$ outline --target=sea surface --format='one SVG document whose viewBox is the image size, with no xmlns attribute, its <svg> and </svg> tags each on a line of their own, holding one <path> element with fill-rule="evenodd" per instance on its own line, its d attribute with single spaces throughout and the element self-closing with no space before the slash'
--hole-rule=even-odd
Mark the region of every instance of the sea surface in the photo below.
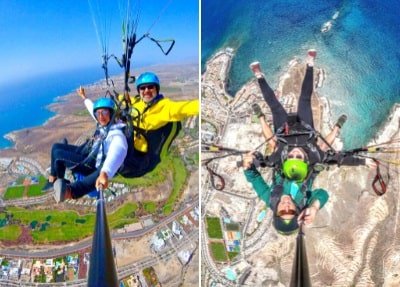
<svg viewBox="0 0 400 287">
<path fill-rule="evenodd" d="M 18 130 L 37 126 L 41 125 L 54 115 L 52 112 L 47 109 L 47 106 L 55 101 L 59 96 L 63 96 L 76 90 L 79 86 L 89 84 L 100 80 L 105 77 L 100 66 L 99 67 L 87 68 L 74 71 L 67 71 L 42 75 L 19 81 L 6 85 L 0 86 L 0 149 L 11 147 L 13 143 L 4 138 L 7 133 Z"/>
<path fill-rule="evenodd" d="M 341 136 L 346 148 L 355 148 L 366 144 L 377 132 L 386 120 L 391 109 L 395 103 L 400 103 L 400 7 L 400 1 L 357 0 L 351 1 L 315 1 L 294 0 L 284 1 L 278 0 L 260 1 L 228 0 L 222 1 L 202 0 L 202 42 L 202 69 L 207 60 L 217 51 L 225 47 L 233 47 L 236 53 L 232 63 L 230 74 L 230 91 L 232 95 L 253 76 L 248 67 L 251 62 L 256 60 L 260 61 L 265 74 L 272 87 L 277 86 L 279 76 L 287 70 L 289 61 L 295 57 L 303 59 L 310 48 L 315 48 L 318 52 L 315 66 L 325 68 L 327 78 L 319 92 L 330 100 L 334 120 L 342 113 L 348 114 L 348 120 L 343 129 Z M 321 27 L 328 20 L 332 20 L 332 28 L 326 33 L 321 33 Z M 335 21 L 331 19 L 336 12 L 339 13 Z"/>
</svg>

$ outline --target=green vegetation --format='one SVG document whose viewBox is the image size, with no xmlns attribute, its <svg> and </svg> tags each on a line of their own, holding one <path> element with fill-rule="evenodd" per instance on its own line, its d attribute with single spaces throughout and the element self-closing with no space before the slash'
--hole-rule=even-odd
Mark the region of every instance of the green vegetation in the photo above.
<svg viewBox="0 0 400 287">
<path fill-rule="evenodd" d="M 27 196 L 30 197 L 38 196 L 43 195 L 42 189 L 45 185 L 47 181 L 47 180 L 44 176 L 40 175 L 38 178 L 39 183 L 35 183 L 31 184 L 27 187 L 23 186 L 23 182 L 26 177 L 21 177 L 16 180 L 16 186 L 12 186 L 8 187 L 4 195 L 4 199 L 6 200 L 22 198 L 24 196 L 25 188 L 27 188 Z"/>
<path fill-rule="evenodd" d="M 155 202 L 151 202 L 149 201 L 147 202 L 143 202 L 143 207 L 145 211 L 149 213 L 153 213 L 155 212 L 157 208 L 157 204 Z"/>
<path fill-rule="evenodd" d="M 162 161 L 154 170 L 148 173 L 141 177 L 135 178 L 125 178 L 119 175 L 112 179 L 113 182 L 116 182 L 125 184 L 132 187 L 148 187 L 153 186 L 166 180 L 166 176 L 170 170 L 172 166 L 168 165 L 169 161 Z"/>
<path fill-rule="evenodd" d="M 174 170 L 173 171 L 173 188 L 171 194 L 168 199 L 164 207 L 163 206 L 163 211 L 165 215 L 169 215 L 172 212 L 174 203 L 178 198 L 179 194 L 183 187 L 187 177 L 187 171 L 181 158 L 175 157 L 172 158 Z"/>
<path fill-rule="evenodd" d="M 7 200 L 13 199 L 22 198 L 23 195 L 25 190 L 25 186 L 10 186 L 12 187 L 8 187 L 4 195 L 4 199 Z"/>
<path fill-rule="evenodd" d="M 194 166 L 198 166 L 199 160 L 199 154 L 197 151 L 196 153 L 190 155 L 185 159 L 189 162 L 188 163 Z"/>
<path fill-rule="evenodd" d="M 26 196 L 31 197 L 43 195 L 42 189 L 45 185 L 47 183 L 47 179 L 43 176 L 41 174 L 38 178 L 39 182 L 39 184 L 36 184 L 30 185 Z"/>
<path fill-rule="evenodd" d="M 1 266 L 9 266 L 9 261 L 6 259 L 5 259 L 1 262 Z"/>
<path fill-rule="evenodd" d="M 240 252 L 227 252 L 228 254 L 229 260 L 231 260 L 235 258 L 239 253 Z"/>
<path fill-rule="evenodd" d="M 217 242 L 211 242 L 210 244 L 211 252 L 215 260 L 218 261 L 222 262 L 227 261 L 227 256 L 225 251 L 225 247 L 223 243 Z"/>
<path fill-rule="evenodd" d="M 33 229 L 34 229 L 38 226 L 39 222 L 35 220 L 30 223 L 30 228 Z"/>
<path fill-rule="evenodd" d="M 223 238 L 222 227 L 221 229 L 220 219 L 216 217 L 208 217 L 206 218 L 207 226 L 207 232 L 209 237 L 212 238 L 221 239 Z"/>
<path fill-rule="evenodd" d="M 46 276 L 44 271 L 44 267 L 42 265 L 40 268 L 40 274 L 35 276 L 34 281 L 34 282 L 45 283 L 46 283 Z"/>
<path fill-rule="evenodd" d="M 139 178 L 125 178 L 121 176 L 118 176 L 113 179 L 113 181 L 125 184 L 134 187 L 138 186 L 143 187 L 150 187 L 165 181 L 167 179 L 167 175 L 171 173 L 171 169 L 173 178 L 172 182 L 173 184 L 172 191 L 163 208 L 164 215 L 169 215 L 173 210 L 174 205 L 179 196 L 186 181 L 187 175 L 187 171 L 184 164 L 182 160 L 179 156 L 174 155 L 170 153 L 160 162 L 154 170 Z"/>
<path fill-rule="evenodd" d="M 143 271 L 142 271 L 146 281 L 147 282 L 149 286 L 158 286 L 158 280 L 157 276 L 153 267 L 150 267 L 143 269 Z"/>
<path fill-rule="evenodd" d="M 28 226 L 32 229 L 31 233 L 34 241 L 37 243 L 45 243 L 61 241 L 72 241 L 81 239 L 91 235 L 94 229 L 95 217 L 93 213 L 86 214 L 81 216 L 73 211 L 43 210 L 30 210 L 14 207 L 10 207 L 6 211 L 13 215 L 13 220 L 20 222 L 24 225 Z M 136 203 L 126 203 L 115 212 L 108 215 L 108 222 L 111 229 L 124 226 L 124 225 L 136 222 L 135 213 L 138 207 Z M 19 225 L 10 225 L 0 229 L 0 240 L 17 240 L 21 233 Z"/>
<path fill-rule="evenodd" d="M 14 241 L 18 239 L 22 232 L 20 227 L 15 225 L 6 225 L 8 226 L 1 227 L 0 230 L 0 240 L 7 240 Z"/>
<path fill-rule="evenodd" d="M 113 213 L 108 215 L 108 223 L 110 227 L 110 229 L 119 228 L 127 224 L 135 223 L 139 220 L 135 217 L 135 213 L 139 206 L 135 203 L 129 202 L 120 207 L 117 211 Z"/>
</svg>

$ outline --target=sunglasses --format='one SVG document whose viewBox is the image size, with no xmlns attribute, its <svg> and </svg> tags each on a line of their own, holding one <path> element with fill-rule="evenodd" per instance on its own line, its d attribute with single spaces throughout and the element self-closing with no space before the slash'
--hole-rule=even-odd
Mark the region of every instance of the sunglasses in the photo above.
<svg viewBox="0 0 400 287">
<path fill-rule="evenodd" d="M 278 213 L 277 211 L 277 216 L 280 217 L 284 215 L 296 215 L 296 210 L 294 210 L 288 209 L 290 210 L 285 211 L 287 210 L 280 210 Z"/>
<path fill-rule="evenodd" d="M 147 89 L 152 90 L 155 88 L 155 85 L 143 85 L 138 88 L 143 91 Z"/>
<path fill-rule="evenodd" d="M 287 158 L 290 159 L 297 159 L 304 160 L 304 159 L 303 155 L 299 154 L 293 155 L 295 154 L 288 154 Z"/>
<path fill-rule="evenodd" d="M 99 117 L 100 115 L 104 116 L 108 116 L 110 115 L 110 111 L 106 109 L 102 110 L 97 110 L 95 113 L 96 117 Z"/>
</svg>

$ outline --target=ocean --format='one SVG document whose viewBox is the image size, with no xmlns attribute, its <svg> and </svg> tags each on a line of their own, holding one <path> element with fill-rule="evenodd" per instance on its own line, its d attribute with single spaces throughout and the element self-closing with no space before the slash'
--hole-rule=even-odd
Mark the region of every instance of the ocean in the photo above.
<svg viewBox="0 0 400 287">
<path fill-rule="evenodd" d="M 7 133 L 21 129 L 30 128 L 41 125 L 54 115 L 54 114 L 45 107 L 55 101 L 57 97 L 65 95 L 76 90 L 79 86 L 89 84 L 100 80 L 105 77 L 103 71 L 100 67 L 87 68 L 71 71 L 67 71 L 42 75 L 23 80 L 7 85 L 0 87 L 0 100 L 1 98 L 0 113 L 0 145 L 1 149 L 11 147 L 13 143 L 4 138 Z"/>
<path fill-rule="evenodd" d="M 319 93 L 330 100 L 334 120 L 342 113 L 348 114 L 348 120 L 341 133 L 345 148 L 356 148 L 369 142 L 385 122 L 391 109 L 395 103 L 400 103 L 400 28 L 400 1 L 361 0 L 347 1 L 310 1 L 296 0 L 282 1 L 278 0 L 260 1 L 229 0 L 223 1 L 202 0 L 202 59 L 202 70 L 206 61 L 217 51 L 225 47 L 233 47 L 235 52 L 229 77 L 230 82 L 229 91 L 232 95 L 253 76 L 248 67 L 250 63 L 256 60 L 260 61 L 267 78 L 272 87 L 277 86 L 279 76 L 286 71 L 289 61 L 295 57 L 303 59 L 308 49 L 315 48 L 318 52 L 315 66 L 324 68 L 327 75 L 323 88 L 319 89 Z M 327 33 L 321 33 L 321 27 L 328 19 L 332 21 L 332 27 Z M 332 16 L 338 11 L 338 17 L 333 21 Z"/>
</svg>

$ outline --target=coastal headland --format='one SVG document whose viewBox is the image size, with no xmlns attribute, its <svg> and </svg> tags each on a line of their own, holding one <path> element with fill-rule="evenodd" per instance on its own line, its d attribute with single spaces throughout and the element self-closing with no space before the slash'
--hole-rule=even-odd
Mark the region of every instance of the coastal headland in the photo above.
<svg viewBox="0 0 400 287">
<path fill-rule="evenodd" d="M 387 185 L 387 193 L 378 197 L 371 188 L 376 171 L 363 166 L 357 167 L 331 167 L 321 172 L 314 184 L 314 188 L 323 188 L 328 191 L 330 198 L 325 207 L 320 210 L 314 223 L 305 229 L 308 260 L 313 286 L 396 286 L 400 284 L 398 273 L 400 250 L 399 241 L 400 201 L 399 166 L 388 161 L 399 162 L 399 142 L 394 142 L 391 146 L 393 153 L 375 155 L 382 160 L 381 173 Z M 242 169 L 237 167 L 236 162 L 240 160 L 240 155 L 213 161 L 210 167 L 225 179 L 225 188 L 221 191 L 215 190 L 211 183 L 211 175 L 206 168 L 202 168 L 202 209 L 203 213 L 202 232 L 202 250 L 203 286 L 208 286 L 213 282 L 222 286 L 236 286 L 241 283 L 250 286 L 289 286 L 295 249 L 296 235 L 288 236 L 279 235 L 271 225 L 271 212 L 257 196 L 245 179 Z M 226 92 L 230 63 L 235 55 L 233 49 L 228 48 L 215 54 L 207 63 L 206 70 L 202 77 L 202 142 L 240 150 L 252 150 L 258 147 L 264 153 L 263 139 L 259 122 L 252 112 L 251 104 L 258 103 L 271 124 L 271 114 L 254 79 L 245 84 L 233 97 Z M 285 66 L 275 92 L 286 110 L 295 112 L 300 89 L 305 71 L 305 61 L 292 60 Z M 331 119 L 327 95 L 319 94 L 318 87 L 324 84 L 324 67 L 319 67 L 317 58 L 315 69 L 315 86 L 312 103 L 316 129 L 326 136 L 335 119 Z M 395 104 L 386 122 L 370 144 L 382 143 L 399 138 L 400 106 Z M 259 170 L 267 182 L 273 174 L 269 168 Z M 214 157 L 215 153 L 202 152 L 202 159 Z M 221 236 L 210 233 L 217 224 Z M 334 148 L 341 149 L 339 137 L 335 142 Z M 250 79 L 251 72 L 247 67 L 243 67 L 243 72 L 248 71 Z M 264 67 L 264 71 L 268 82 L 268 70 Z"/>
</svg>

